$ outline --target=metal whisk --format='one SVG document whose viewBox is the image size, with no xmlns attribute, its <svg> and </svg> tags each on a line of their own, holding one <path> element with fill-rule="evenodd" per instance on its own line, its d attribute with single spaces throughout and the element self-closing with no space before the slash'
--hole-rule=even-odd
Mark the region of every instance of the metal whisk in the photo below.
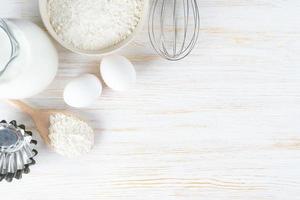
<svg viewBox="0 0 300 200">
<path fill-rule="evenodd" d="M 197 4 L 197 0 L 153 0 L 149 16 L 148 29 L 149 37 L 152 45 L 156 52 L 164 58 L 172 61 L 176 61 L 185 58 L 193 49 L 198 39 L 200 27 L 200 22 L 199 9 Z"/>
</svg>

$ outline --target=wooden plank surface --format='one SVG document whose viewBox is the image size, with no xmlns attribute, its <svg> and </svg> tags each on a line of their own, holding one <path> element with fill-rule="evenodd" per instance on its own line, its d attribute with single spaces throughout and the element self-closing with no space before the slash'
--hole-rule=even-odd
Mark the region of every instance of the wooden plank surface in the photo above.
<svg viewBox="0 0 300 200">
<path fill-rule="evenodd" d="M 28 100 L 31 104 L 41 108 L 65 108 L 81 115 L 88 119 L 97 132 L 96 145 L 90 155 L 77 159 L 66 159 L 50 151 L 40 142 L 38 148 L 40 153 L 37 159 L 37 165 L 20 181 L 15 181 L 11 184 L 0 183 L 0 199 L 19 200 L 62 200 L 137 199 L 192 200 L 248 199 L 265 200 L 300 199 L 300 55 L 300 0 L 199 0 L 202 27 L 199 42 L 191 56 L 181 62 L 167 62 L 157 57 L 151 48 L 145 31 L 127 48 L 119 53 L 127 56 L 133 61 L 137 69 L 138 79 L 136 86 L 133 90 L 121 93 L 105 88 L 103 96 L 93 105 L 87 109 L 77 110 L 67 107 L 61 98 L 63 89 L 66 83 L 78 75 L 85 73 L 99 74 L 99 59 L 76 55 L 57 45 L 60 57 L 60 67 L 56 79 L 46 91 Z M 42 26 L 38 11 L 37 0 L 1 0 L 0 17 L 20 17 L 31 20 Z M 0 119 L 16 119 L 34 129 L 32 121 L 25 115 L 4 103 L 0 103 Z"/>
</svg>

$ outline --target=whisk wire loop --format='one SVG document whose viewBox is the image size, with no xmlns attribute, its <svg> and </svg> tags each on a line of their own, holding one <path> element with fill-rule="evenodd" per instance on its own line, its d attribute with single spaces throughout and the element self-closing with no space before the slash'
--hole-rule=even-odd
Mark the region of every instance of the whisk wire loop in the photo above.
<svg viewBox="0 0 300 200">
<path fill-rule="evenodd" d="M 184 58 L 191 53 L 196 44 L 198 40 L 200 28 L 200 18 L 198 5 L 196 0 L 154 0 L 150 11 L 148 27 L 149 31 L 148 31 L 151 44 L 156 52 L 161 56 L 167 59 L 172 61 L 176 61 Z"/>
</svg>

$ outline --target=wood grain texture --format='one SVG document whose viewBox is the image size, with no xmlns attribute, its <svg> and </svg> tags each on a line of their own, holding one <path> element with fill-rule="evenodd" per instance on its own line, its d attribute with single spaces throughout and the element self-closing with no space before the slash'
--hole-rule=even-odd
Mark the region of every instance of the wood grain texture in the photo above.
<svg viewBox="0 0 300 200">
<path fill-rule="evenodd" d="M 28 100 L 33 105 L 43 108 L 65 108 L 84 116 L 97 131 L 96 145 L 91 154 L 77 160 L 63 158 L 50 151 L 40 141 L 39 148 L 38 164 L 32 168 L 31 174 L 11 184 L 1 183 L 0 198 L 14 200 L 66 199 L 79 200 L 152 199 L 177 200 L 244 200 L 248 199 L 265 200 L 300 199 L 300 75 L 300 11 L 300 0 L 199 0 L 201 20 L 201 31 L 199 43 L 191 56 L 181 62 L 167 62 L 156 56 L 150 46 L 145 31 L 127 48 L 121 52 L 133 61 L 137 69 L 138 79 L 136 86 L 133 90 L 122 93 L 105 88 L 103 96 L 92 106 L 83 110 L 70 109 L 66 106 L 61 98 L 64 85 L 73 78 L 83 73 L 91 73 L 99 75 L 98 67 L 100 59 L 76 55 L 57 45 L 60 57 L 60 68 L 56 79 L 46 91 Z M 36 0 L 1 0 L 0 16 L 21 17 L 32 20 L 42 26 L 38 12 Z M 15 119 L 33 128 L 32 120 L 17 110 L 1 102 L 0 107 L 1 119 Z"/>
</svg>

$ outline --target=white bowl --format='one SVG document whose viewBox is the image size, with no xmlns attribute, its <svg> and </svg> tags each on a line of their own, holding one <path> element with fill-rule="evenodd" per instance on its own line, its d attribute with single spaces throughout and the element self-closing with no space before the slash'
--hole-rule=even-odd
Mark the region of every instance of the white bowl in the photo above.
<svg viewBox="0 0 300 200">
<path fill-rule="evenodd" d="M 47 4 L 48 0 L 39 0 L 39 8 L 41 17 L 44 24 L 46 28 L 52 37 L 59 43 L 64 47 L 76 53 L 81 54 L 95 56 L 100 56 L 113 53 L 128 45 L 135 37 L 138 33 L 140 33 L 147 18 L 148 14 L 149 4 L 149 0 L 144 0 L 144 3 L 143 14 L 137 26 L 134 30 L 132 34 L 131 34 L 124 40 L 123 40 L 115 45 L 99 50 L 85 50 L 79 49 L 68 43 L 62 40 L 57 34 L 50 23 L 50 21 L 47 10 Z"/>
</svg>

